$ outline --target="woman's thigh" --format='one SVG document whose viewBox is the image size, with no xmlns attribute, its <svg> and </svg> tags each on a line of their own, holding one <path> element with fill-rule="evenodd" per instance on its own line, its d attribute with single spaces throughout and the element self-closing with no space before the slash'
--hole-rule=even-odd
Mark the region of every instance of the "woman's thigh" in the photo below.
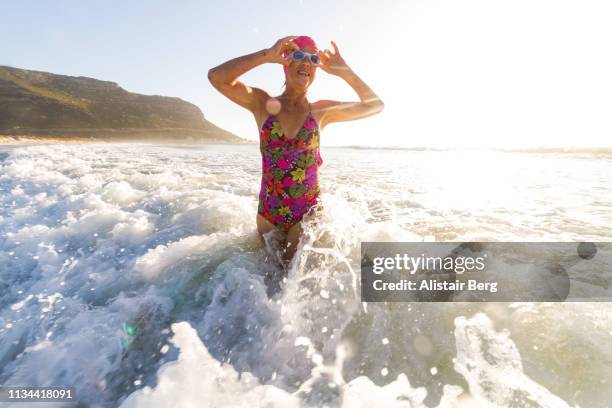
<svg viewBox="0 0 612 408">
<path fill-rule="evenodd" d="M 285 241 L 285 237 L 276 227 L 276 226 L 266 219 L 260 214 L 257 214 L 257 220 L 256 218 L 257 228 L 258 232 L 263 243 L 265 243 L 271 239 L 274 242 L 281 244 Z"/>
<path fill-rule="evenodd" d="M 316 226 L 321 220 L 323 212 L 322 206 L 315 206 L 310 209 L 304 216 L 301 221 L 297 223 L 292 227 L 291 227 L 287 233 L 286 240 L 286 253 L 288 257 L 292 257 L 296 250 L 299 242 L 302 237 L 305 234 L 304 225 L 305 222 L 312 226 Z"/>
<path fill-rule="evenodd" d="M 261 235 L 265 234 L 273 230 L 276 230 L 275 226 L 269 221 L 264 218 L 261 214 L 257 214 L 257 218 L 256 220 L 258 233 Z"/>
<path fill-rule="evenodd" d="M 291 227 L 287 233 L 286 242 L 286 247 L 285 258 L 291 259 L 295 253 L 298 243 L 304 232 L 300 222 L 299 222 L 292 227 Z"/>
</svg>

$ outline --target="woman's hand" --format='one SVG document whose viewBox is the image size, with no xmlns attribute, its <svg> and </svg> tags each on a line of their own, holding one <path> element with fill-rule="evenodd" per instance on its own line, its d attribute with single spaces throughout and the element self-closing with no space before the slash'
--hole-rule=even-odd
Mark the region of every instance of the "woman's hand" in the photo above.
<svg viewBox="0 0 612 408">
<path fill-rule="evenodd" d="M 321 64 L 319 67 L 329 74 L 339 76 L 350 71 L 350 69 L 340 54 L 339 50 L 335 42 L 331 41 L 334 50 L 333 52 L 327 49 L 322 51 L 319 51 L 319 55 L 321 60 Z"/>
<path fill-rule="evenodd" d="M 299 46 L 292 41 L 294 39 L 298 36 L 288 36 L 278 40 L 273 46 L 266 50 L 267 62 L 274 63 L 278 63 L 284 65 L 289 65 L 291 61 L 283 57 L 283 53 L 289 53 L 296 49 L 299 50 Z"/>
</svg>

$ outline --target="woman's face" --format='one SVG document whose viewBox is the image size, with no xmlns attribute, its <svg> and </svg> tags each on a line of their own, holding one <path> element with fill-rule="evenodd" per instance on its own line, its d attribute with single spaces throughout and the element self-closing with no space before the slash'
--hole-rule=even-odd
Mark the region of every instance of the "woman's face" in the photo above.
<svg viewBox="0 0 612 408">
<path fill-rule="evenodd" d="M 291 87 L 296 89 L 306 91 L 315 79 L 316 70 L 316 66 L 311 63 L 309 58 L 305 58 L 300 61 L 291 61 L 288 67 L 286 77 L 287 87 Z M 310 53 L 316 54 L 316 50 L 310 47 L 305 47 L 300 50 Z"/>
</svg>

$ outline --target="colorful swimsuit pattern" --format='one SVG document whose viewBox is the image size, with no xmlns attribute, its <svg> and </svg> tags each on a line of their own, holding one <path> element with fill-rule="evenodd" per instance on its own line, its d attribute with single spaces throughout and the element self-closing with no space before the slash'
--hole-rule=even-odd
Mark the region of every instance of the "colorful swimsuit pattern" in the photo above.
<svg viewBox="0 0 612 408">
<path fill-rule="evenodd" d="M 284 233 L 300 221 L 305 214 L 319 203 L 319 197 L 318 168 L 323 162 L 320 156 L 319 145 L 320 137 L 318 125 L 310 112 L 295 138 L 286 137 L 279 121 L 275 115 L 270 115 L 264 123 L 260 131 L 260 149 L 262 156 L 262 179 L 259 200 L 258 213 L 273 224 L 279 230 Z"/>
</svg>

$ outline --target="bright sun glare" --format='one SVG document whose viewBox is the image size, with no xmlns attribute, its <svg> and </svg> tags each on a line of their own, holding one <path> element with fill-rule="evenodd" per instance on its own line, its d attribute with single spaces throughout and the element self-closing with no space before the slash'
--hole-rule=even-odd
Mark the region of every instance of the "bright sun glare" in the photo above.
<svg viewBox="0 0 612 408">
<path fill-rule="evenodd" d="M 531 147 L 610 146 L 612 95 L 612 54 L 604 51 L 609 48 L 606 40 L 612 37 L 612 4 L 601 1 L 577 2 L 551 0 L 503 2 L 474 0 L 465 2 L 402 2 L 392 7 L 375 7 L 372 11 L 379 28 L 347 33 L 343 41 L 337 40 L 354 69 L 384 100 L 386 107 L 381 115 L 361 121 L 329 126 L 326 139 L 327 144 L 452 147 Z M 319 74 L 313 96 L 355 98 L 342 81 Z"/>
</svg>

